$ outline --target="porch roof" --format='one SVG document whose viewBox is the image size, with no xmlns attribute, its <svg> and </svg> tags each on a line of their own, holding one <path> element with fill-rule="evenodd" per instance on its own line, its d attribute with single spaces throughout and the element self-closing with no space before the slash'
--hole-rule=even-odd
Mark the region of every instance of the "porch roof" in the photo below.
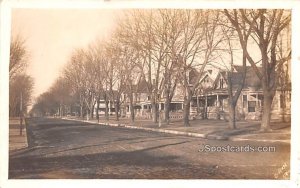
<svg viewBox="0 0 300 188">
<path fill-rule="evenodd" d="M 210 95 L 208 96 L 213 95 L 228 95 L 228 92 L 226 88 L 222 89 L 208 89 L 203 92 L 197 95 L 200 96 L 205 96 Z"/>
</svg>

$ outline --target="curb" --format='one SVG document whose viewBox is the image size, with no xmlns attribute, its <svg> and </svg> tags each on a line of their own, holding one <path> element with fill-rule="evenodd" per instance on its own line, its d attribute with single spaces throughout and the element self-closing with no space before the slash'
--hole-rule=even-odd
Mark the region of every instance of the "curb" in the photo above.
<svg viewBox="0 0 300 188">
<path fill-rule="evenodd" d="M 250 141 L 265 142 L 269 142 L 273 143 L 277 142 L 286 143 L 290 143 L 290 140 L 272 140 L 258 139 L 240 138 L 227 136 L 217 135 L 212 135 L 197 133 L 189 132 L 185 132 L 173 130 L 163 129 L 154 128 L 140 127 L 130 125 L 122 124 L 108 123 L 104 123 L 98 122 L 100 123 L 84 120 L 71 119 L 65 118 L 63 118 L 61 119 L 70 120 L 82 122 L 93 124 L 98 124 L 104 126 L 118 127 L 122 127 L 130 129 L 146 130 L 147 131 L 157 132 L 171 134 L 186 136 L 201 138 L 211 140 L 219 140 L 238 141 Z"/>
<path fill-rule="evenodd" d="M 210 135 L 198 133 L 188 132 L 183 132 L 174 130 L 162 129 L 152 128 L 140 127 L 129 125 L 123 124 L 105 123 L 98 122 L 100 123 L 85 120 L 81 120 L 73 119 L 61 118 L 67 120 L 71 120 L 88 123 L 93 124 L 98 124 L 104 126 L 118 127 L 122 127 L 130 129 L 144 130 L 148 131 L 164 133 L 171 134 L 186 136 L 201 138 L 211 140 L 227 140 L 230 138 L 226 136 L 213 135 Z"/>
<path fill-rule="evenodd" d="M 243 138 L 236 138 L 232 137 L 234 138 L 230 138 L 227 140 L 234 141 L 250 141 L 265 142 L 269 142 L 273 143 L 277 142 L 286 143 L 288 144 L 291 143 L 290 140 L 269 140 L 261 139 L 257 139 L 253 140 L 255 139 Z"/>
</svg>

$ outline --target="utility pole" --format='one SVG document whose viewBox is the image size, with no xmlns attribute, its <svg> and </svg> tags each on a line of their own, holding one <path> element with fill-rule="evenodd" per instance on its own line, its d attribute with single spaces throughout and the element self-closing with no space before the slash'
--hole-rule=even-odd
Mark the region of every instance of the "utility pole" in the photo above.
<svg viewBox="0 0 300 188">
<path fill-rule="evenodd" d="M 159 127 L 161 127 L 161 109 L 160 98 L 160 94 L 158 94 L 158 108 L 159 118 L 158 116 L 159 120 Z"/>
<path fill-rule="evenodd" d="M 23 98 L 22 93 L 21 91 L 20 100 L 20 136 L 22 136 L 23 124 Z"/>
</svg>

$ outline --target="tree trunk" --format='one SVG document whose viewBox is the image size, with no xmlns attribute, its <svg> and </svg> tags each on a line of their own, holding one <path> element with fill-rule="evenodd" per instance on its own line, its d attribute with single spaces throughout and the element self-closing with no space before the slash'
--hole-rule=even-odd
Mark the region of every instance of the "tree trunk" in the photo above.
<svg viewBox="0 0 300 188">
<path fill-rule="evenodd" d="M 271 130 L 270 122 L 271 116 L 272 106 L 273 96 L 272 92 L 264 90 L 264 94 L 263 107 L 263 111 L 261 125 L 261 131 L 266 132 Z"/>
<path fill-rule="evenodd" d="M 95 118 L 94 117 L 94 113 L 95 103 L 92 104 L 91 113 L 91 119 Z"/>
<path fill-rule="evenodd" d="M 80 111 L 80 118 L 84 119 L 83 108 L 84 103 L 82 97 L 81 93 L 79 97 Z"/>
<path fill-rule="evenodd" d="M 229 98 L 229 125 L 228 125 L 230 129 L 235 129 L 236 127 L 236 108 L 237 102 L 241 93 L 241 92 L 244 87 L 246 75 L 246 63 L 247 61 L 245 52 L 243 52 L 243 65 L 242 78 L 241 82 L 238 87 L 235 93 L 233 94 L 232 80 L 233 66 L 233 56 L 231 52 L 231 72 L 227 73 L 228 83 L 227 89 Z"/>
<path fill-rule="evenodd" d="M 159 122 L 158 121 L 158 113 L 157 104 L 155 103 L 151 103 L 152 109 L 152 121 L 155 123 Z"/>
<path fill-rule="evenodd" d="M 190 112 L 190 108 L 191 98 L 187 97 L 185 97 L 184 100 L 184 104 L 183 109 L 184 107 L 183 112 L 183 120 L 184 126 L 188 127 L 189 126 L 190 126 L 189 120 Z"/>
<path fill-rule="evenodd" d="M 122 116 L 127 117 L 127 105 L 126 104 L 128 103 L 123 104 L 125 105 L 121 105 L 123 106 L 121 110 L 121 116 L 124 117 Z"/>
<path fill-rule="evenodd" d="M 105 111 L 105 120 L 108 121 L 109 120 L 108 109 L 108 100 L 106 92 L 104 95 Z"/>
<path fill-rule="evenodd" d="M 133 100 L 130 100 L 130 117 L 132 124 L 135 120 L 135 116 L 134 109 Z"/>
<path fill-rule="evenodd" d="M 120 110 L 119 106 L 120 108 L 120 103 L 118 99 L 117 99 L 115 103 L 115 109 L 116 121 L 119 121 L 119 108 Z"/>
<path fill-rule="evenodd" d="M 164 109 L 165 117 L 165 121 L 168 125 L 170 122 L 170 113 L 169 115 L 170 111 L 170 101 L 169 97 L 166 97 L 165 102 Z"/>
<path fill-rule="evenodd" d="M 80 105 L 80 117 L 83 118 L 83 107 L 84 106 Z"/>
<path fill-rule="evenodd" d="M 105 118 L 107 122 L 109 120 L 109 116 L 108 112 L 109 104 L 107 99 L 105 96 Z"/>
<path fill-rule="evenodd" d="M 90 112 L 87 107 L 86 112 L 86 116 L 88 122 L 89 120 L 89 114 Z"/>
<path fill-rule="evenodd" d="M 96 117 L 99 124 L 99 111 L 100 101 L 98 99 L 97 103 L 96 112 Z"/>
<path fill-rule="evenodd" d="M 61 103 L 59 108 L 60 118 L 62 118 L 62 114 L 63 116 L 62 111 L 62 106 Z"/>
<path fill-rule="evenodd" d="M 236 127 L 236 110 L 235 112 L 236 105 L 231 102 L 229 102 L 229 128 L 231 129 L 235 129 Z"/>
</svg>

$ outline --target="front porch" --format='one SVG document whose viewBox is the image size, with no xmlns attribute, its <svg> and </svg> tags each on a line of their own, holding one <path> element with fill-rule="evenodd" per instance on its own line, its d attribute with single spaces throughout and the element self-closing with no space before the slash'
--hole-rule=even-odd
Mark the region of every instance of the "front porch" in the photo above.
<svg viewBox="0 0 300 188">
<path fill-rule="evenodd" d="M 211 92 L 193 97 L 191 108 L 191 112 L 195 113 L 197 119 L 219 119 L 228 120 L 229 116 L 229 103 L 227 90 L 221 90 L 217 91 Z M 260 120 L 262 111 L 263 95 L 261 91 L 243 91 L 240 96 L 237 102 L 236 109 L 236 116 L 237 120 Z"/>
</svg>

